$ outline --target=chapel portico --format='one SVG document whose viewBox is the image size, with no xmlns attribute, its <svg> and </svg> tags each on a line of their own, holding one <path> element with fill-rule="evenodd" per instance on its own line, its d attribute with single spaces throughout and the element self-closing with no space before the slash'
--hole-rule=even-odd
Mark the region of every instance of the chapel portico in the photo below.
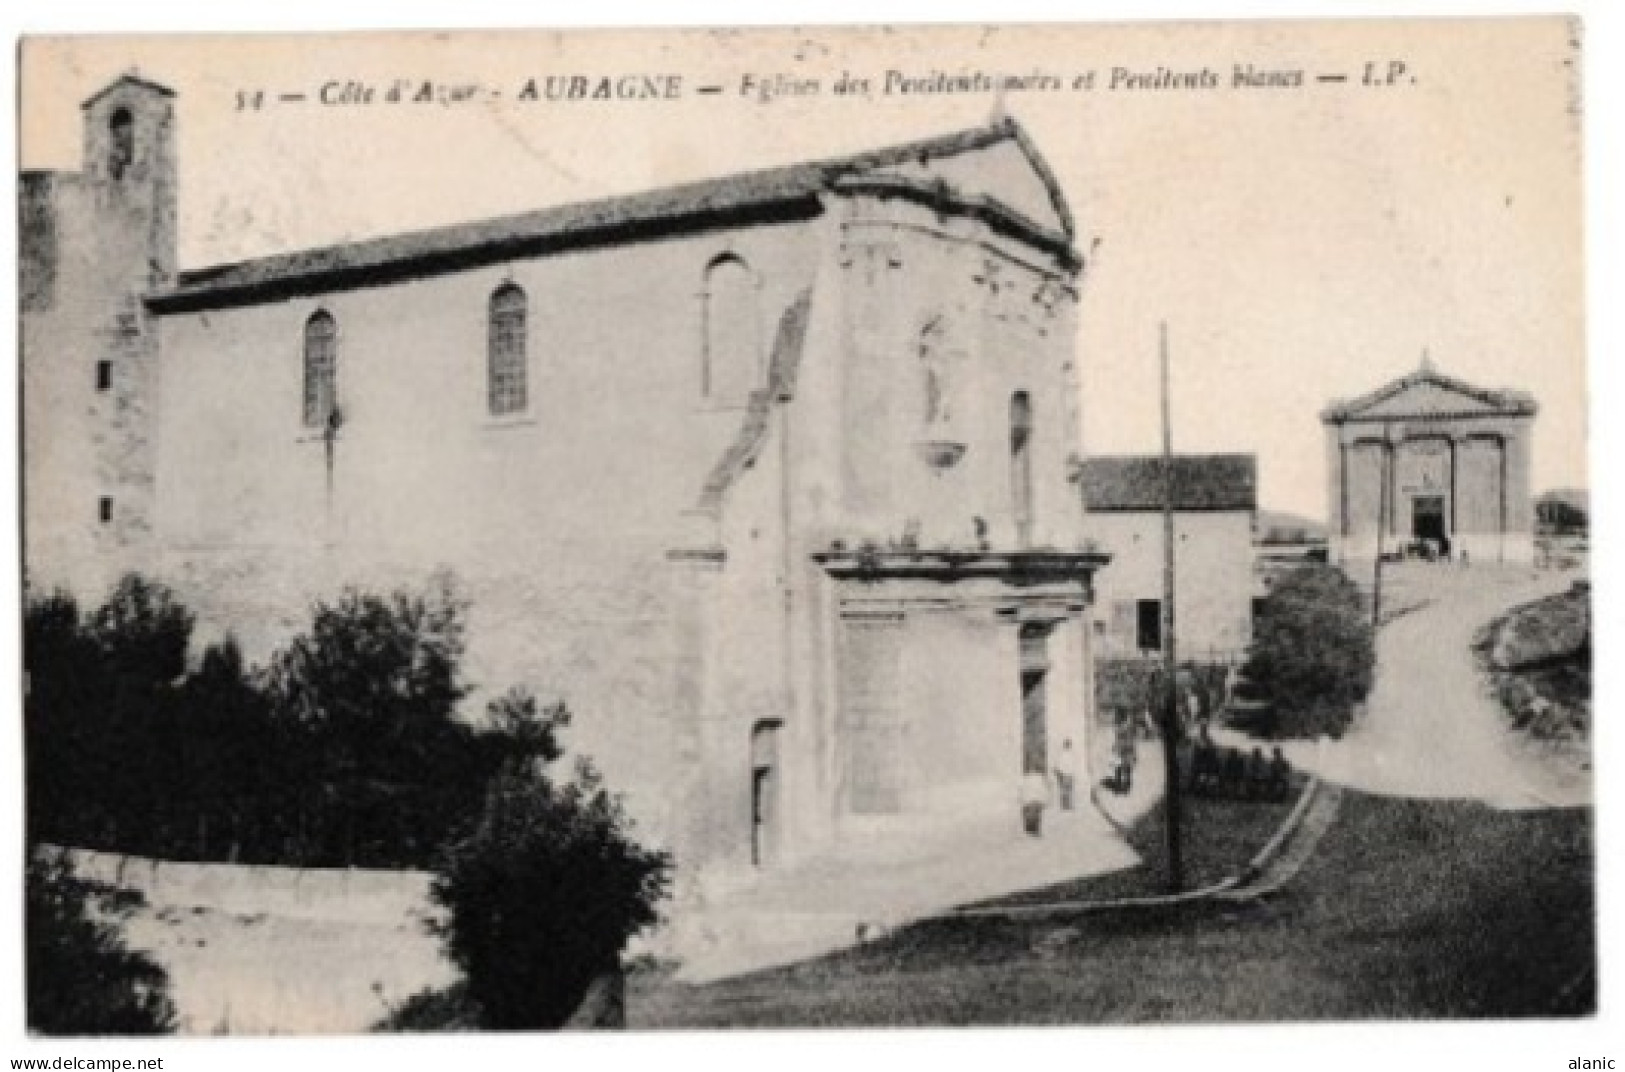
<svg viewBox="0 0 1625 1072">
<path fill-rule="evenodd" d="M 1521 391 L 1480 389 L 1444 375 L 1425 362 L 1419 370 L 1356 400 L 1330 405 L 1321 416 L 1327 432 L 1332 553 L 1335 561 L 1371 560 L 1381 544 L 1385 552 L 1426 551 L 1459 560 L 1487 562 L 1526 562 L 1532 559 L 1533 514 L 1529 489 L 1530 433 L 1537 408 L 1533 398 Z"/>
</svg>

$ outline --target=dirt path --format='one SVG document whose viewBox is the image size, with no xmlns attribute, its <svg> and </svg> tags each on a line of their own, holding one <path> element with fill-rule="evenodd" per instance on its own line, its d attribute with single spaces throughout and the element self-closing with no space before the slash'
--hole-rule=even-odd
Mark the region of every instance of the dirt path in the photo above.
<svg viewBox="0 0 1625 1072">
<path fill-rule="evenodd" d="M 1379 633 L 1376 680 L 1363 718 L 1341 741 L 1318 745 L 1300 744 L 1288 750 L 1294 760 L 1338 784 L 1382 795 L 1477 800 L 1502 809 L 1589 804 L 1589 778 L 1544 760 L 1537 750 L 1511 731 L 1474 658 L 1471 646 L 1475 631 L 1508 608 L 1566 588 L 1574 578 L 1567 573 L 1512 568 L 1459 570 L 1443 566 L 1396 566 L 1385 580 L 1421 606 L 1385 625 Z"/>
</svg>

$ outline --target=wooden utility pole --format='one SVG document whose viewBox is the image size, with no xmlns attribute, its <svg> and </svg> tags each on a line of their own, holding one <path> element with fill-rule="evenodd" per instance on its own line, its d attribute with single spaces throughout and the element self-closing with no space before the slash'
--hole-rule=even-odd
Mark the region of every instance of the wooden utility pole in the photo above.
<svg viewBox="0 0 1625 1072">
<path fill-rule="evenodd" d="M 1165 820 L 1167 847 L 1167 881 L 1171 892 L 1181 892 L 1184 884 L 1181 847 L 1182 823 L 1179 748 L 1182 732 L 1178 708 L 1177 654 L 1175 638 L 1175 548 L 1176 542 L 1174 504 L 1175 482 L 1172 450 L 1168 336 L 1166 322 L 1161 322 L 1160 333 L 1164 563 L 1164 575 L 1161 623 L 1164 672 L 1162 703 L 1162 730 L 1165 778 Z"/>
<path fill-rule="evenodd" d="M 1389 424 L 1384 421 L 1382 449 L 1379 473 L 1379 502 L 1378 529 L 1373 566 L 1372 611 L 1372 626 L 1374 630 L 1380 627 L 1383 558 L 1385 551 L 1385 536 L 1389 521 L 1389 500 L 1392 493 L 1391 485 L 1394 479 L 1392 449 Z"/>
</svg>

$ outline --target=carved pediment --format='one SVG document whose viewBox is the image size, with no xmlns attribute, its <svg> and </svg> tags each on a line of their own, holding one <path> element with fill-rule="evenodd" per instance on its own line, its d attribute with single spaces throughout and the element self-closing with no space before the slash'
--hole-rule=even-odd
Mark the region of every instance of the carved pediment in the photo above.
<svg viewBox="0 0 1625 1072">
<path fill-rule="evenodd" d="M 1502 416 L 1533 416 L 1536 407 L 1532 398 L 1521 392 L 1478 388 L 1425 368 L 1357 399 L 1333 404 L 1322 415 L 1326 421 L 1389 421 L 1451 417 Z"/>
<path fill-rule="evenodd" d="M 878 171 L 916 181 L 945 183 L 960 195 L 994 200 L 1035 224 L 1053 233 L 1071 235 L 1072 223 L 1063 196 L 1043 162 L 1022 138 L 1012 137 L 976 149 L 919 161 L 903 161 Z"/>
</svg>

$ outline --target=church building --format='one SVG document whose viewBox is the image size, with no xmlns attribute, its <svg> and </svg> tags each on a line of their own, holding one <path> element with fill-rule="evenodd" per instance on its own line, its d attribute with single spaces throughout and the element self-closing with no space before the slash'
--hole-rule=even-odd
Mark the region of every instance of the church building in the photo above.
<svg viewBox="0 0 1625 1072">
<path fill-rule="evenodd" d="M 1528 563 L 1533 559 L 1533 510 L 1530 492 L 1530 439 L 1537 407 L 1531 395 L 1517 390 L 1479 388 L 1440 373 L 1425 360 L 1419 370 L 1354 400 L 1336 402 L 1324 409 L 1330 494 L 1329 542 L 1332 561 L 1373 560 L 1381 546 L 1383 554 L 1427 551 L 1460 561 Z"/>
<path fill-rule="evenodd" d="M 308 622 L 310 603 L 353 585 L 385 590 L 451 575 L 469 601 L 469 676 L 491 692 L 520 683 L 574 711 L 568 741 L 625 793 L 643 839 L 675 851 L 684 898 L 738 887 L 764 872 L 861 843 L 999 818 L 1017 838 L 1023 773 L 1049 770 L 1062 740 L 1084 735 L 1091 694 L 1090 580 L 1107 559 L 1090 545 L 1070 459 L 1081 440 L 1075 323 L 1083 265 L 1069 208 L 1038 150 L 1013 120 L 847 157 L 192 270 L 176 268 L 175 95 L 156 83 L 127 75 L 84 103 L 84 170 L 22 177 L 27 566 L 32 589 L 65 584 L 93 598 L 124 569 L 139 569 L 172 586 L 199 615 L 202 640 L 230 632 L 259 660 Z"/>
</svg>

